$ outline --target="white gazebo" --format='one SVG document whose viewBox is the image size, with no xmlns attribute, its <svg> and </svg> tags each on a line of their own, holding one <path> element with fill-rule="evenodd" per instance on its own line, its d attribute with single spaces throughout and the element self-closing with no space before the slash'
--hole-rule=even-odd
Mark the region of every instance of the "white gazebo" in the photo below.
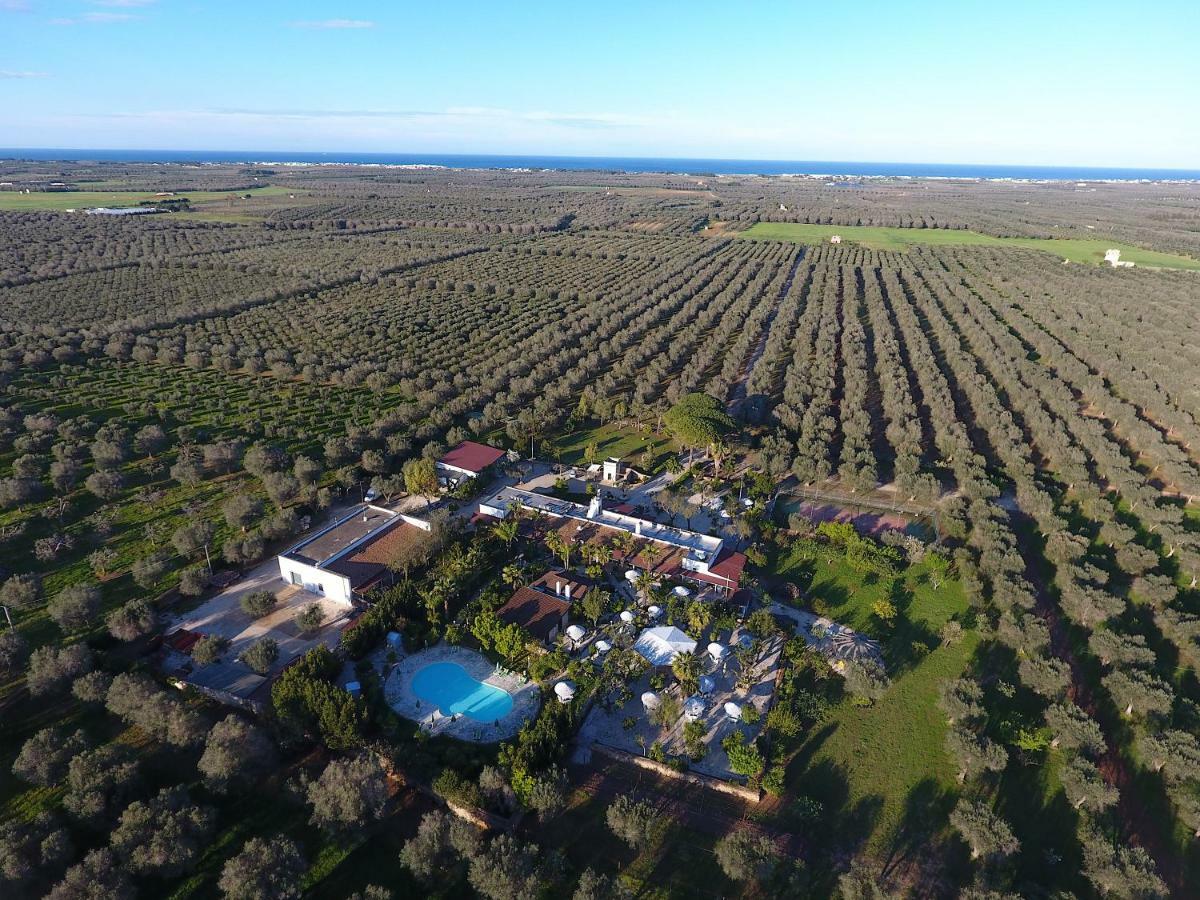
<svg viewBox="0 0 1200 900">
<path fill-rule="evenodd" d="M 647 610 L 648 617 L 652 620 L 656 620 L 660 618 L 663 612 L 662 608 L 656 605 L 651 605 Z"/>
<path fill-rule="evenodd" d="M 627 581 L 631 582 L 635 582 L 640 577 L 640 573 L 635 569 L 625 570 L 624 576 Z"/>
<path fill-rule="evenodd" d="M 645 629 L 635 643 L 633 649 L 654 666 L 669 666 L 678 654 L 686 652 L 695 652 L 696 642 L 679 629 L 672 625 Z"/>
<path fill-rule="evenodd" d="M 722 662 L 728 654 L 728 648 L 721 644 L 716 642 L 712 642 L 707 646 L 707 651 L 714 661 L 718 663 Z"/>
<path fill-rule="evenodd" d="M 641 702 L 646 711 L 650 712 L 660 707 L 662 701 L 658 694 L 652 691 L 646 691 L 641 696 Z"/>
<path fill-rule="evenodd" d="M 676 596 L 683 598 L 687 598 L 691 595 L 691 591 L 686 586 L 678 585 L 673 589 Z"/>
<path fill-rule="evenodd" d="M 685 716 L 689 721 L 695 721 L 704 715 L 706 705 L 703 699 L 698 696 L 694 695 L 685 702 L 684 710 Z"/>
<path fill-rule="evenodd" d="M 724 704 L 724 712 L 728 718 L 736 722 L 741 721 L 742 715 L 742 709 L 740 705 L 732 701 L 729 701 Z"/>
<path fill-rule="evenodd" d="M 702 675 L 699 679 L 699 694 L 706 696 L 711 695 L 714 691 L 716 687 L 716 682 L 710 675 Z"/>
<path fill-rule="evenodd" d="M 612 648 L 611 642 L 602 639 L 597 641 L 594 647 L 596 654 L 601 655 L 609 652 Z"/>
<path fill-rule="evenodd" d="M 635 619 L 635 614 L 630 610 L 625 610 L 620 613 L 620 619 L 624 624 L 628 625 L 633 623 Z"/>
<path fill-rule="evenodd" d="M 577 624 L 572 624 L 566 630 L 566 636 L 572 643 L 577 645 L 586 635 L 586 629 Z"/>
<path fill-rule="evenodd" d="M 575 686 L 571 683 L 567 681 L 560 681 L 554 685 L 554 691 L 560 703 L 567 704 L 573 700 L 576 692 Z"/>
</svg>

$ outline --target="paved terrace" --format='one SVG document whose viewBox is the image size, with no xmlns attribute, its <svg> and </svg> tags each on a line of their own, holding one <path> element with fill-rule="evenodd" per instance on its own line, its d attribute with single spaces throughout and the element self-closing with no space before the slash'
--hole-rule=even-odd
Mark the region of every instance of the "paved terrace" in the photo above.
<svg viewBox="0 0 1200 900">
<path fill-rule="evenodd" d="M 541 698 L 539 686 L 518 674 L 502 671 L 478 652 L 444 643 L 406 657 L 393 668 L 384 685 L 385 700 L 398 715 L 419 723 L 430 734 L 450 736 L 461 740 L 479 743 L 489 743 L 513 738 L 524 723 L 535 716 L 540 706 Z M 478 681 L 492 685 L 509 693 L 514 703 L 508 714 L 496 723 L 482 723 L 462 715 L 451 717 L 443 716 L 429 701 L 423 701 L 410 689 L 414 674 L 426 666 L 437 662 L 451 662 L 459 665 Z"/>
</svg>

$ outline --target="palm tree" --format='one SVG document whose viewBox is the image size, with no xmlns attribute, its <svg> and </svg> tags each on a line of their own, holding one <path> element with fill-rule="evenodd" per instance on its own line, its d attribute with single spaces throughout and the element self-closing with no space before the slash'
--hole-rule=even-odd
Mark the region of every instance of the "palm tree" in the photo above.
<svg viewBox="0 0 1200 900">
<path fill-rule="evenodd" d="M 545 543 L 548 549 L 554 554 L 562 558 L 564 568 L 569 568 L 572 549 L 572 544 L 556 531 L 552 531 L 545 536 Z"/>
<path fill-rule="evenodd" d="M 519 525 L 515 518 L 508 518 L 497 523 L 493 528 L 493 534 L 500 540 L 504 542 L 506 546 L 511 547 L 512 542 L 515 540 L 519 532 Z"/>
<path fill-rule="evenodd" d="M 503 582 L 514 589 L 524 582 L 525 578 L 524 573 L 521 567 L 515 563 L 504 566 L 501 575 Z"/>
<path fill-rule="evenodd" d="M 712 616 L 712 611 L 709 605 L 699 600 L 691 602 L 687 610 L 687 619 L 690 630 L 696 635 L 701 635 L 711 622 Z"/>
<path fill-rule="evenodd" d="M 671 664 L 672 671 L 685 694 L 691 694 L 697 689 L 700 672 L 700 658 L 693 652 L 680 652 L 674 658 Z"/>
<path fill-rule="evenodd" d="M 635 583 L 635 587 L 644 597 L 648 598 L 651 589 L 656 585 L 657 581 L 655 577 L 648 571 L 643 571 L 639 573 Z"/>
<path fill-rule="evenodd" d="M 653 569 L 656 562 L 660 559 L 664 552 L 662 548 L 652 541 L 645 541 L 639 551 L 639 555 L 646 565 L 647 569 Z"/>
</svg>

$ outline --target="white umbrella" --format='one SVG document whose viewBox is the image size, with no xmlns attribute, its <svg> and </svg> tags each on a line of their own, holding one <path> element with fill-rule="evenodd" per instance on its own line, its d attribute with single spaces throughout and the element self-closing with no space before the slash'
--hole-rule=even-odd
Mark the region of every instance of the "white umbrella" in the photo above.
<svg viewBox="0 0 1200 900">
<path fill-rule="evenodd" d="M 690 597 L 691 592 L 688 588 L 681 585 L 674 587 L 674 592 L 676 596 L 683 598 Z"/>
<path fill-rule="evenodd" d="M 742 505 L 747 508 L 753 507 L 754 503 L 753 499 L 747 497 L 742 499 Z"/>
<path fill-rule="evenodd" d="M 694 696 L 685 701 L 685 714 L 689 719 L 694 720 L 699 718 L 705 713 L 705 703 L 700 697 Z"/>
<path fill-rule="evenodd" d="M 702 675 L 699 679 L 699 692 L 703 695 L 709 695 L 715 690 L 716 684 L 714 679 L 707 675 Z"/>
<path fill-rule="evenodd" d="M 647 609 L 647 613 L 650 619 L 658 619 L 662 614 L 662 608 L 656 605 L 652 605 Z"/>
<path fill-rule="evenodd" d="M 606 640 L 601 639 L 595 643 L 595 650 L 597 654 L 601 654 L 606 653 L 612 649 L 611 643 Z"/>
<path fill-rule="evenodd" d="M 629 610 L 625 610 L 620 613 L 620 620 L 626 624 L 629 624 L 633 622 L 635 618 L 634 613 Z"/>
<path fill-rule="evenodd" d="M 714 660 L 718 662 L 722 661 L 728 652 L 727 648 L 723 645 L 717 642 L 713 642 L 708 645 L 707 650 L 709 654 Z"/>
<path fill-rule="evenodd" d="M 567 627 L 566 634 L 569 639 L 575 642 L 581 641 L 586 636 L 586 630 L 582 627 L 576 624 Z"/>
<path fill-rule="evenodd" d="M 641 696 L 641 701 L 644 707 L 648 712 L 661 707 L 661 699 L 654 691 L 646 691 Z"/>
<path fill-rule="evenodd" d="M 742 710 L 739 704 L 732 701 L 729 701 L 724 704 L 724 712 L 729 718 L 735 721 L 740 721 L 742 716 Z"/>
<path fill-rule="evenodd" d="M 566 704 L 571 702 L 574 697 L 576 690 L 575 686 L 569 682 L 565 681 L 560 681 L 554 686 L 554 691 L 560 703 Z"/>
<path fill-rule="evenodd" d="M 638 579 L 640 573 L 635 569 L 629 569 L 631 570 L 626 570 L 625 575 L 626 580 L 633 582 Z"/>
</svg>

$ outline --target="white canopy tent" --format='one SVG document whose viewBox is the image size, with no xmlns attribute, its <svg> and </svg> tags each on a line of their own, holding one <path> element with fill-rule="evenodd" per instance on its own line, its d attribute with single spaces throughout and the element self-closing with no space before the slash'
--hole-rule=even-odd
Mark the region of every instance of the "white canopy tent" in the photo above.
<svg viewBox="0 0 1200 900">
<path fill-rule="evenodd" d="M 683 598 L 689 597 L 691 595 L 691 591 L 686 586 L 678 585 L 673 589 L 676 596 Z"/>
<path fill-rule="evenodd" d="M 742 717 L 742 709 L 740 705 L 732 701 L 729 701 L 724 704 L 724 712 L 732 721 L 740 721 Z"/>
<path fill-rule="evenodd" d="M 685 702 L 684 712 L 687 720 L 694 721 L 704 715 L 706 705 L 703 699 L 698 696 L 694 695 Z"/>
<path fill-rule="evenodd" d="M 647 711 L 651 711 L 660 707 L 662 701 L 658 694 L 652 691 L 646 691 L 640 697 L 643 706 Z"/>
<path fill-rule="evenodd" d="M 631 570 L 626 570 L 625 575 L 626 580 L 632 582 L 636 581 L 639 577 L 640 573 L 635 569 L 629 569 Z"/>
<path fill-rule="evenodd" d="M 663 666 L 670 665 L 678 654 L 684 652 L 695 652 L 697 643 L 673 625 L 645 629 L 635 643 L 633 649 L 654 666 Z"/>
<path fill-rule="evenodd" d="M 652 620 L 656 620 L 660 618 L 663 612 L 662 608 L 656 605 L 651 605 L 647 610 L 648 617 Z"/>
<path fill-rule="evenodd" d="M 635 616 L 633 612 L 629 610 L 625 610 L 620 613 L 620 620 L 626 624 L 631 624 L 635 620 Z"/>
<path fill-rule="evenodd" d="M 577 643 L 583 639 L 587 632 L 583 627 L 577 624 L 573 624 L 568 627 L 566 631 L 566 636 L 572 641 Z"/>
<path fill-rule="evenodd" d="M 711 676 L 703 675 L 699 679 L 699 693 L 706 696 L 712 694 L 716 687 L 716 682 Z"/>
<path fill-rule="evenodd" d="M 594 648 L 597 654 L 603 654 L 609 652 L 612 648 L 611 642 L 602 639 L 597 641 Z"/>
<path fill-rule="evenodd" d="M 565 681 L 561 681 L 555 684 L 554 691 L 560 703 L 566 704 L 571 702 L 575 696 L 576 690 L 575 686 L 569 682 Z"/>
<path fill-rule="evenodd" d="M 728 653 L 728 649 L 723 645 L 716 642 L 712 642 L 707 646 L 707 651 L 712 658 L 719 663 L 725 658 Z"/>
</svg>

